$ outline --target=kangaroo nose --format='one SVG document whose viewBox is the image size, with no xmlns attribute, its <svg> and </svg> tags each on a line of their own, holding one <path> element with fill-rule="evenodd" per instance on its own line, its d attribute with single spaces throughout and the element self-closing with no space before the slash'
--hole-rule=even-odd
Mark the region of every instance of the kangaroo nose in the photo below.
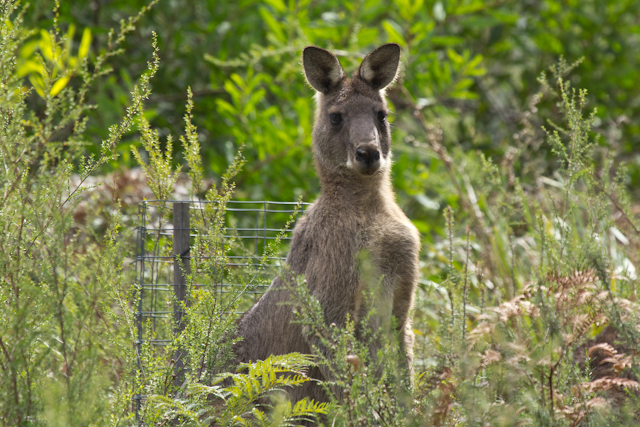
<svg viewBox="0 0 640 427">
<path fill-rule="evenodd" d="M 363 147 L 359 147 L 356 151 L 356 159 L 358 162 L 362 162 L 366 164 L 366 165 L 370 165 L 380 159 L 380 152 L 375 147 L 371 146 L 365 146 Z"/>
</svg>

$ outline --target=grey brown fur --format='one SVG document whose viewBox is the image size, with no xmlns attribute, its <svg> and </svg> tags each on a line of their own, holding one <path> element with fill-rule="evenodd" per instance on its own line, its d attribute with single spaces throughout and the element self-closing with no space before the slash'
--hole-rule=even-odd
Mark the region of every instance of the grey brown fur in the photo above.
<svg viewBox="0 0 640 427">
<path fill-rule="evenodd" d="M 315 47 L 306 47 L 303 53 L 303 63 L 307 81 L 317 92 L 316 99 L 317 105 L 313 138 L 314 159 L 323 192 L 296 225 L 287 261 L 291 272 L 305 276 L 310 292 L 321 304 L 327 324 L 344 325 L 347 313 L 355 320 L 367 314 L 362 301 L 365 284 L 358 269 L 358 253 L 365 250 L 382 281 L 381 294 L 382 307 L 377 307 L 377 315 L 370 326 L 375 328 L 390 324 L 393 314 L 402 342 L 407 366 L 411 371 L 413 338 L 410 315 L 419 274 L 418 259 L 420 244 L 418 232 L 398 206 L 391 186 L 390 171 L 391 167 L 390 130 L 386 117 L 388 109 L 383 89 L 395 79 L 401 50 L 397 44 L 388 44 L 370 52 L 352 78 L 346 77 L 337 58 L 328 51 Z M 262 360 L 273 354 L 283 354 L 291 352 L 312 353 L 311 346 L 318 343 L 304 336 L 300 325 L 291 323 L 293 316 L 290 305 L 283 304 L 289 297 L 282 279 L 276 278 L 263 296 L 239 321 L 238 334 L 244 339 L 235 347 L 239 362 Z M 291 391 L 294 401 L 306 396 L 321 401 L 326 399 L 322 389 L 313 382 Z M 323 368 L 315 368 L 309 375 L 319 379 L 327 378 Z"/>
</svg>

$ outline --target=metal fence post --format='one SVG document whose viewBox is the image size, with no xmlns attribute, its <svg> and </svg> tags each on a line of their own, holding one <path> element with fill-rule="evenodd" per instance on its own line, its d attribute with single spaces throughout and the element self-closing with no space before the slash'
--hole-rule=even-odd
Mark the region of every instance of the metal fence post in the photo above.
<svg viewBox="0 0 640 427">
<path fill-rule="evenodd" d="M 173 202 L 173 245 L 174 267 L 174 275 L 173 286 L 176 300 L 174 304 L 174 317 L 176 324 L 174 331 L 178 333 L 183 331 L 185 327 L 183 304 L 188 304 L 187 293 L 187 284 L 186 277 L 190 272 L 190 229 L 189 202 Z M 177 349 L 174 358 L 175 362 L 174 369 L 175 378 L 174 385 L 181 386 L 184 381 L 184 374 L 186 362 L 186 353 L 181 349 Z"/>
<path fill-rule="evenodd" d="M 137 285 L 139 290 L 138 301 L 138 308 L 135 314 L 137 329 L 137 339 L 135 342 L 139 370 L 141 368 L 140 364 L 143 341 L 143 303 L 144 293 L 145 271 L 146 244 L 147 212 L 147 204 L 145 200 L 139 206 L 139 215 L 141 219 L 141 224 L 138 229 L 137 244 L 138 248 L 136 260 L 136 277 L 139 282 Z M 133 390 L 137 390 L 133 397 L 135 405 L 135 412 L 137 424 L 141 424 L 140 413 L 142 398 L 141 391 L 137 389 L 136 384 L 134 379 Z"/>
</svg>

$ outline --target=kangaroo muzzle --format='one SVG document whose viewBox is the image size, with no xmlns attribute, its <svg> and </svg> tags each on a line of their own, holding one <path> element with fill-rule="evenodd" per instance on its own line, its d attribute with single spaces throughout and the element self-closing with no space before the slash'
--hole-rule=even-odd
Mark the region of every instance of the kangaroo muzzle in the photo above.
<svg viewBox="0 0 640 427">
<path fill-rule="evenodd" d="M 379 170 L 381 163 L 381 155 L 377 145 L 371 144 L 362 144 L 357 147 L 355 156 L 356 162 L 356 167 L 361 174 L 366 175 L 371 175 Z"/>
</svg>

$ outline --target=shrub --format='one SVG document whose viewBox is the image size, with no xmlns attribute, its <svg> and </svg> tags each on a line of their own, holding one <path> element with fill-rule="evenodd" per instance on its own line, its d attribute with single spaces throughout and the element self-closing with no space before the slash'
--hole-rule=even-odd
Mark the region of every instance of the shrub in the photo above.
<svg viewBox="0 0 640 427">
<path fill-rule="evenodd" d="M 41 77 L 38 94 L 24 85 L 16 70 L 18 50 L 33 33 L 22 28 L 23 10 L 12 0 L 2 2 L 0 25 L 0 116 L 2 123 L 0 134 L 0 191 L 2 199 L 0 203 L 0 256 L 1 298 L 0 315 L 3 327 L 0 333 L 0 415 L 3 425 L 47 424 L 64 425 L 106 424 L 126 415 L 127 398 L 114 395 L 119 379 L 126 374 L 123 355 L 128 343 L 108 317 L 112 311 L 111 294 L 123 286 L 123 251 L 118 210 L 111 211 L 112 221 L 106 230 L 95 227 L 94 220 L 101 215 L 81 198 L 88 188 L 83 184 L 102 165 L 114 159 L 113 147 L 129 129 L 144 97 L 148 96 L 148 74 L 134 92 L 130 113 L 111 128 L 109 138 L 103 142 L 99 156 L 85 157 L 85 138 L 86 112 L 92 107 L 86 103 L 86 95 L 98 78 L 109 71 L 105 62 L 119 51 L 119 46 L 146 9 L 137 16 L 123 22 L 118 32 L 110 32 L 108 48 L 90 64 L 86 56 L 75 68 L 61 75 L 56 67 L 62 62 L 71 40 L 61 35 L 56 19 L 51 31 L 47 32 L 48 53 L 33 55 Z M 73 84 L 65 85 L 74 74 Z"/>
<path fill-rule="evenodd" d="M 109 204 L 109 221 L 104 225 L 104 202 L 86 186 L 102 166 L 117 159 L 121 138 L 136 128 L 133 156 L 144 171 L 155 199 L 168 200 L 183 172 L 169 137 L 164 143 L 142 108 L 160 64 L 155 36 L 148 70 L 133 89 L 131 104 L 93 157 L 87 155 L 87 98 L 141 15 L 123 22 L 118 32 L 109 34 L 105 52 L 94 53 L 84 38 L 74 56 L 73 31 L 61 32 L 56 12 L 52 30 L 39 34 L 38 52 L 29 57 L 35 89 L 27 89 L 24 70 L 17 70 L 18 57 L 33 33 L 22 29 L 23 13 L 12 0 L 2 3 L 0 55 L 0 230 L 1 323 L 0 342 L 0 412 L 3 425 L 60 424 L 292 425 L 316 418 L 330 425 L 628 425 L 638 422 L 638 353 L 637 253 L 640 230 L 625 184 L 626 172 L 619 164 L 615 144 L 594 132 L 597 113 L 585 113 L 588 93 L 570 86 L 572 67 L 561 61 L 539 80 L 540 87 L 500 139 L 501 162 L 453 142 L 452 122 L 469 116 L 445 105 L 474 98 L 470 84 L 485 71 L 480 56 L 446 50 L 447 65 L 439 66 L 439 54 L 423 56 L 416 52 L 428 45 L 454 42 L 417 25 L 398 31 L 395 21 L 383 20 L 383 28 L 415 57 L 406 72 L 414 75 L 390 93 L 397 109 L 396 136 L 411 144 L 401 146 L 394 171 L 403 203 L 424 234 L 423 275 L 415 309 L 416 377 L 411 385 L 398 370 L 393 335 L 376 355 L 368 354 L 368 340 L 387 331 L 372 331 L 356 339 L 357 325 L 349 319 L 345 331 L 326 324 L 316 301 L 308 295 L 302 276 L 293 285 L 293 307 L 308 333 L 319 335 L 327 352 L 278 356 L 239 367 L 233 366 L 234 312 L 243 308 L 245 294 L 281 271 L 267 267 L 267 258 L 279 250 L 279 239 L 267 249 L 262 263 L 244 271 L 228 268 L 228 255 L 244 248 L 226 233 L 226 207 L 234 192 L 234 177 L 255 189 L 257 177 L 239 174 L 245 161 L 240 153 L 220 163 L 229 170 L 208 189 L 200 137 L 194 124 L 192 96 L 188 90 L 184 137 L 180 138 L 192 200 L 202 201 L 202 214 L 195 218 L 187 303 L 168 298 L 159 302 L 184 311 L 185 329 L 176 328 L 171 317 L 157 323 L 170 342 L 163 349 L 138 340 L 135 303 L 140 291 L 124 261 L 132 241 L 123 228 L 117 203 Z M 248 173 L 285 154 L 296 141 L 309 142 L 310 102 L 291 102 L 280 116 L 268 108 L 272 95 L 289 99 L 278 85 L 296 70 L 294 48 L 285 48 L 284 21 L 295 14 L 304 25 L 311 23 L 302 11 L 269 2 L 281 14 L 275 21 L 262 11 L 274 49 L 257 49 L 228 61 L 210 58 L 216 67 L 242 70 L 229 76 L 228 101 L 215 101 L 229 131 L 258 161 Z M 306 370 L 318 363 L 328 364 L 335 375 L 324 384 L 331 401 L 288 403 L 281 392 L 309 381 Z M 252 68 L 269 57 L 288 57 L 275 82 Z M 158 233 L 142 243 L 155 254 L 172 256 L 171 244 Z M 216 292 L 216 286 L 232 275 L 236 284 L 224 298 Z M 481 141 L 488 130 L 462 121 L 460 136 L 482 129 Z M 169 205 L 160 202 L 158 224 L 170 221 Z M 277 177 L 276 168 L 268 176 L 276 182 L 301 181 L 300 176 Z M 333 29 L 321 25 L 309 34 L 335 36 Z M 437 211 L 440 204 L 448 206 L 436 221 L 426 210 Z M 292 23 L 297 45 L 307 37 Z M 348 356 L 356 354 L 362 363 L 355 369 Z M 348 36 L 345 45 L 354 52 L 359 48 Z M 455 24 L 443 18 L 438 31 Z M 353 30 L 366 40 L 367 32 L 354 25 Z M 430 107 L 431 94 L 443 104 Z M 146 337 L 153 333 L 150 323 L 144 323 Z M 280 136 L 288 147 L 274 146 Z M 446 13 L 433 5 L 433 15 Z M 263 139 L 250 139 L 268 129 Z M 247 111 L 257 120 L 246 123 Z M 431 77 L 433 85 L 420 92 Z"/>
</svg>

